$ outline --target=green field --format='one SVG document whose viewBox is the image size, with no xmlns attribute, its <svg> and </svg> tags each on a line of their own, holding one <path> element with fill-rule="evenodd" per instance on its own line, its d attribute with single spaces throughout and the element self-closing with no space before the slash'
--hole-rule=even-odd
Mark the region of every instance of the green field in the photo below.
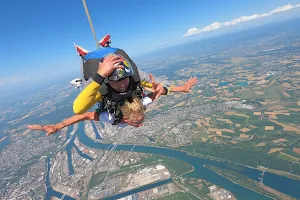
<svg viewBox="0 0 300 200">
<path fill-rule="evenodd" d="M 290 155 L 299 159 L 300 159 L 300 154 L 299 154 L 295 152 L 290 149 L 284 149 L 282 152 Z"/>
<path fill-rule="evenodd" d="M 161 157 L 162 161 L 163 159 L 162 164 L 166 167 L 172 172 L 173 172 L 177 175 L 181 176 L 183 174 L 188 172 L 193 169 L 192 166 L 184 162 L 179 160 L 166 157 Z"/>
<path fill-rule="evenodd" d="M 272 100 L 276 99 L 280 99 L 282 96 L 281 91 L 282 93 L 285 89 L 281 86 L 270 86 L 272 87 L 256 89 L 245 91 L 241 93 L 235 93 L 235 97 L 236 96 L 242 99 L 254 99 L 264 97 L 264 99 Z M 259 95 L 254 92 L 259 92 L 263 91 L 266 93 L 263 95 Z"/>
<path fill-rule="evenodd" d="M 231 133 L 222 131 L 222 135 L 227 136 L 233 137 L 234 136 L 239 136 L 240 134 L 240 132 L 239 131 L 235 131 L 235 133 Z"/>
<path fill-rule="evenodd" d="M 298 161 L 298 159 L 295 159 L 290 157 L 283 154 L 281 154 L 278 152 L 277 151 L 276 155 L 278 158 L 291 162 L 291 163 L 294 162 Z"/>
<path fill-rule="evenodd" d="M 293 103 L 288 103 L 290 104 L 287 106 L 285 107 L 290 108 L 300 108 L 300 106 L 295 102 L 291 102 Z"/>
<path fill-rule="evenodd" d="M 160 198 L 157 199 L 159 200 L 198 200 L 198 198 L 191 194 L 186 192 L 177 192 L 177 193 L 170 195 Z"/>
<path fill-rule="evenodd" d="M 260 120 L 259 117 L 255 116 L 251 116 L 253 117 L 250 117 L 247 121 L 249 124 L 257 127 L 261 129 L 262 130 L 264 130 L 265 126 L 274 126 L 274 130 L 283 130 L 283 127 L 272 122 L 266 119 L 264 119 Z"/>
<path fill-rule="evenodd" d="M 248 123 L 245 121 L 249 118 L 245 117 L 236 115 L 230 115 L 225 117 L 230 120 L 234 123 L 239 124 L 243 124 Z"/>
<path fill-rule="evenodd" d="M 199 180 L 194 178 L 187 178 L 184 183 L 184 185 L 190 189 L 191 191 L 195 193 L 199 196 L 203 196 L 207 198 L 208 199 L 213 199 L 208 196 L 208 195 L 210 192 L 211 191 L 207 188 L 213 184 L 208 184 L 204 181 L 201 181 L 201 179 L 199 184 Z M 197 185 L 201 185 L 201 189 L 198 188 Z"/>
<path fill-rule="evenodd" d="M 294 90 L 287 90 L 286 93 L 287 93 L 293 98 L 297 98 L 297 96 Z"/>
<path fill-rule="evenodd" d="M 226 129 L 230 129 L 235 126 L 231 124 L 229 124 L 227 123 L 222 121 L 218 121 L 216 127 L 221 128 L 219 129 L 223 128 Z"/>
<path fill-rule="evenodd" d="M 266 149 L 254 148 L 246 144 L 248 143 L 242 144 L 238 144 L 235 146 L 229 146 L 225 144 L 217 144 L 201 143 L 201 145 L 196 143 L 188 146 L 180 148 L 195 155 L 202 156 L 212 156 L 217 158 L 221 158 L 225 160 L 231 161 L 250 166 L 255 167 L 258 165 L 264 166 L 268 168 L 273 169 L 285 171 L 290 171 L 291 161 L 283 159 L 276 154 L 266 155 Z M 292 172 L 300 176 L 300 166 L 296 165 Z"/>
<path fill-rule="evenodd" d="M 290 116 L 286 115 L 277 115 L 278 120 L 276 120 L 283 123 L 287 123 L 300 124 L 300 112 L 298 113 L 288 115 Z"/>
<path fill-rule="evenodd" d="M 99 172 L 101 173 L 94 174 L 91 179 L 89 184 L 89 188 L 91 188 L 101 184 L 103 182 L 106 175 L 106 172 Z"/>
</svg>

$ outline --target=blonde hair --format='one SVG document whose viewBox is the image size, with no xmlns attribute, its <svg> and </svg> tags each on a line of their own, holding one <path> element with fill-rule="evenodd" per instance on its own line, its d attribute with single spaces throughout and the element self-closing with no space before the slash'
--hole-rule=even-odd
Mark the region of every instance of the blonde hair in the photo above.
<svg viewBox="0 0 300 200">
<path fill-rule="evenodd" d="M 144 113 L 145 109 L 140 98 L 137 98 L 137 97 L 130 100 L 126 100 L 122 106 L 119 106 L 119 108 L 123 115 L 123 118 L 128 119 L 132 119 L 134 115 L 135 116 L 144 116 Z"/>
</svg>

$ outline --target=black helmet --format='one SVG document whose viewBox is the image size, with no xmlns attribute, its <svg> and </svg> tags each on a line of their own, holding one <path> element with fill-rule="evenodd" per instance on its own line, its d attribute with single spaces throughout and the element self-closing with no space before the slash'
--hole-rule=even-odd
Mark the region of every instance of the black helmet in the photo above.
<svg viewBox="0 0 300 200">
<path fill-rule="evenodd" d="M 122 65 L 123 67 L 124 68 L 119 68 L 114 70 L 112 74 L 108 76 L 108 80 L 111 81 L 120 81 L 118 80 L 123 79 L 127 77 L 132 76 L 134 72 L 133 73 L 133 69 L 130 63 L 130 62 L 125 59 L 123 59 L 125 60 L 121 62 L 116 65 Z"/>
</svg>

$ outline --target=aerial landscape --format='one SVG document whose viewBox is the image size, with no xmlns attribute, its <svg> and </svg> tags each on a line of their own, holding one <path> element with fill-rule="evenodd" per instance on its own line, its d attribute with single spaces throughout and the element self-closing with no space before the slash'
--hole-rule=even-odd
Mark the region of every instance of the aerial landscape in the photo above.
<svg viewBox="0 0 300 200">
<path fill-rule="evenodd" d="M 41 91 L 0 102 L 0 199 L 129 199 L 157 199 L 161 200 L 182 199 L 232 200 L 239 199 L 300 199 L 300 35 L 300 19 L 296 19 L 283 21 L 195 41 L 157 51 L 157 59 L 141 63 L 137 62 L 138 66 L 152 73 L 156 76 L 166 78 L 176 85 L 181 85 L 192 76 L 197 76 L 198 80 L 191 93 L 171 93 L 158 99 L 147 108 L 145 121 L 140 128 L 130 127 L 120 128 L 101 122 L 83 121 L 64 128 L 52 136 L 45 136 L 44 132 L 26 129 L 29 124 L 53 124 L 73 115 L 72 105 L 80 90 L 70 87 L 68 80 L 64 83 L 55 83 Z"/>
</svg>

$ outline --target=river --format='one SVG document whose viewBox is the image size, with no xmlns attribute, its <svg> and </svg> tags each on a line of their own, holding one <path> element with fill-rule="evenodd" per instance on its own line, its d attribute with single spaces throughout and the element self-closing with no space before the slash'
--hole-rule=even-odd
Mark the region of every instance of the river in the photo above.
<svg viewBox="0 0 300 200">
<path fill-rule="evenodd" d="M 232 170 L 247 176 L 251 179 L 258 181 L 260 171 L 255 169 L 240 166 L 228 165 L 228 163 L 224 162 L 206 159 L 188 155 L 184 152 L 179 151 L 165 148 L 152 147 L 148 146 L 135 146 L 133 150 L 135 152 L 147 153 L 156 154 L 173 158 L 186 162 L 194 167 L 194 171 L 190 173 L 186 174 L 186 176 L 205 180 L 217 185 L 230 191 L 239 199 L 248 200 L 256 199 L 257 200 L 261 200 L 270 199 L 270 198 L 260 194 L 234 183 L 212 171 L 204 167 L 203 165 L 208 165 Z M 282 176 L 266 172 L 264 176 L 264 184 L 279 191 L 289 195 L 295 198 L 300 198 L 300 194 L 299 190 L 300 186 L 300 181 L 299 181 Z M 79 122 L 78 127 L 76 134 L 81 143 L 91 148 L 106 150 L 110 145 L 94 141 L 87 136 L 84 131 L 84 122 Z M 131 151 L 133 145 L 118 145 L 115 151 Z M 118 199 L 122 197 L 122 195 L 118 195 Z"/>
</svg>

